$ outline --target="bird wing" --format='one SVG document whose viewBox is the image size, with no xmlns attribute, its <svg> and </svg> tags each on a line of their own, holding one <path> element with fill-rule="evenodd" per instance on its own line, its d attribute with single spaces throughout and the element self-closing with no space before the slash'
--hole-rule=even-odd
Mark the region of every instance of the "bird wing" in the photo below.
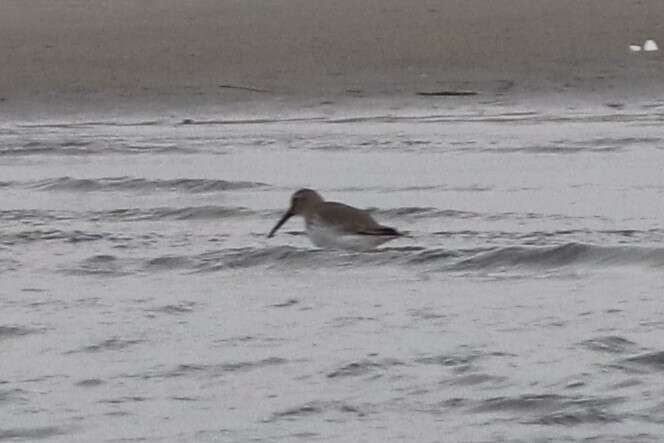
<svg viewBox="0 0 664 443">
<path fill-rule="evenodd" d="M 337 229 L 351 233 L 363 235 L 371 235 L 396 236 L 400 235 L 395 229 L 383 226 L 377 223 L 368 212 L 342 203 L 332 202 L 324 202 L 318 209 L 318 214 L 322 221 L 336 227 Z"/>
</svg>

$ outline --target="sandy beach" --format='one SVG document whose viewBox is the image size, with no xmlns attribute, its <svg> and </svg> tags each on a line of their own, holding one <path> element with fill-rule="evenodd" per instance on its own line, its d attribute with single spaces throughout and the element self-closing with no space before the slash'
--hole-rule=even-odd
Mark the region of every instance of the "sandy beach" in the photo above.
<svg viewBox="0 0 664 443">
<path fill-rule="evenodd" d="M 6 0 L 0 18 L 0 59 L 4 68 L 0 83 L 1 110 L 54 108 L 66 103 L 74 107 L 111 108 L 119 104 L 160 103 L 175 107 L 202 104 L 226 105 L 238 102 L 312 98 L 412 96 L 418 92 L 469 90 L 488 96 L 526 93 L 610 94 L 627 97 L 654 94 L 664 75 L 662 51 L 634 54 L 627 47 L 651 39 L 664 43 L 664 3 L 658 0 L 460 0 L 403 2 L 399 0 L 334 1 L 308 0 L 143 1 L 35 0 L 28 5 L 20 0 Z"/>
</svg>

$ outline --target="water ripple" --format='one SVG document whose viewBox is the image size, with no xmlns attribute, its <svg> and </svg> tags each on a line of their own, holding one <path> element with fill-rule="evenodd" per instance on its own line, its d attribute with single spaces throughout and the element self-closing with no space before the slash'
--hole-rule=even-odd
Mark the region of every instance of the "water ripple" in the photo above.
<svg viewBox="0 0 664 443">
<path fill-rule="evenodd" d="M 327 374 L 327 378 L 334 378 L 355 377 L 372 373 L 379 370 L 386 370 L 395 366 L 403 366 L 405 363 L 395 359 L 383 359 L 378 361 L 368 360 L 363 360 L 347 364 Z"/>
<path fill-rule="evenodd" d="M 44 439 L 69 434 L 71 430 L 63 427 L 49 426 L 44 427 L 16 428 L 0 430 L 0 441 L 7 440 L 33 440 Z"/>
<path fill-rule="evenodd" d="M 586 340 L 580 343 L 581 346 L 593 351 L 611 353 L 621 353 L 632 352 L 637 349 L 637 344 L 620 336 L 605 336 L 603 337 L 599 337 Z"/>
<path fill-rule="evenodd" d="M 97 343 L 85 346 L 79 349 L 67 352 L 68 354 L 81 352 L 86 353 L 94 353 L 108 351 L 114 351 L 123 350 L 127 348 L 143 342 L 143 340 L 138 339 L 134 339 L 128 340 L 117 338 L 109 338 Z"/>
<path fill-rule="evenodd" d="M 0 340 L 11 338 L 20 337 L 38 332 L 40 331 L 35 329 L 19 326 L 12 326 L 0 325 Z"/>
<path fill-rule="evenodd" d="M 288 420 L 292 420 L 304 418 L 314 415 L 329 414 L 341 414 L 343 415 L 350 414 L 354 416 L 363 417 L 368 413 L 361 408 L 341 401 L 313 401 L 302 405 L 282 410 L 274 413 L 268 421 L 274 421 L 283 419 Z"/>
<path fill-rule="evenodd" d="M 39 190 L 56 191 L 82 192 L 117 191 L 130 191 L 153 192 L 160 191 L 197 193 L 214 192 L 261 187 L 268 186 L 263 182 L 232 181 L 209 179 L 154 179 L 136 178 L 124 176 L 125 177 L 84 178 L 62 177 L 47 179 L 29 183 L 29 187 Z"/>
<path fill-rule="evenodd" d="M 525 394 L 512 397 L 496 397 L 481 401 L 472 410 L 477 413 L 493 413 L 511 415 L 520 422 L 526 424 L 551 425 L 563 425 L 570 426 L 597 423 L 618 422 L 622 421 L 624 416 L 611 412 L 611 408 L 620 404 L 624 403 L 625 399 L 621 397 L 599 397 L 563 396 L 555 394 Z"/>
</svg>

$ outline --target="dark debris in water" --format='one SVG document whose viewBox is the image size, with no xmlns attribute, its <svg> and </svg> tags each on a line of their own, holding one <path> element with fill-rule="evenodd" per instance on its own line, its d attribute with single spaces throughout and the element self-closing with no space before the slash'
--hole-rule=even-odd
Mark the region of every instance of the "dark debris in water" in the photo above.
<svg viewBox="0 0 664 443">
<path fill-rule="evenodd" d="M 421 96 L 432 96 L 441 97 L 439 96 L 455 97 L 474 96 L 480 94 L 476 91 L 468 90 L 440 90 L 438 91 L 420 91 L 416 92 L 416 95 Z"/>
</svg>

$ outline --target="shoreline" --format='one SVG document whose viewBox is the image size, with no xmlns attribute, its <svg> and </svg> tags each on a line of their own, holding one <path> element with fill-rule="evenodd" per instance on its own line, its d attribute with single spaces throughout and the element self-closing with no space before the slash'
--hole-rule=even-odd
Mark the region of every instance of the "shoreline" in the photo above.
<svg viewBox="0 0 664 443">
<path fill-rule="evenodd" d="M 481 121 L 498 123 L 538 121 L 566 121 L 570 118 L 582 121 L 587 118 L 592 120 L 600 118 L 618 121 L 648 121 L 659 119 L 664 115 L 664 97 L 631 97 L 627 100 L 616 99 L 616 96 L 542 93 L 507 97 L 497 100 L 482 97 L 442 99 L 435 97 L 382 97 L 323 99 L 237 101 L 230 103 L 217 104 L 205 102 L 183 105 L 182 101 L 168 102 L 157 100 L 132 101 L 103 106 L 79 101 L 62 101 L 46 106 L 40 102 L 21 103 L 16 107 L 0 109 L 0 117 L 6 127 L 13 125 L 95 125 L 99 124 L 138 125 L 166 124 L 171 125 L 215 125 L 290 122 L 297 124 L 309 122 L 348 123 L 370 121 L 377 123 L 427 121 L 444 123 Z"/>
</svg>

